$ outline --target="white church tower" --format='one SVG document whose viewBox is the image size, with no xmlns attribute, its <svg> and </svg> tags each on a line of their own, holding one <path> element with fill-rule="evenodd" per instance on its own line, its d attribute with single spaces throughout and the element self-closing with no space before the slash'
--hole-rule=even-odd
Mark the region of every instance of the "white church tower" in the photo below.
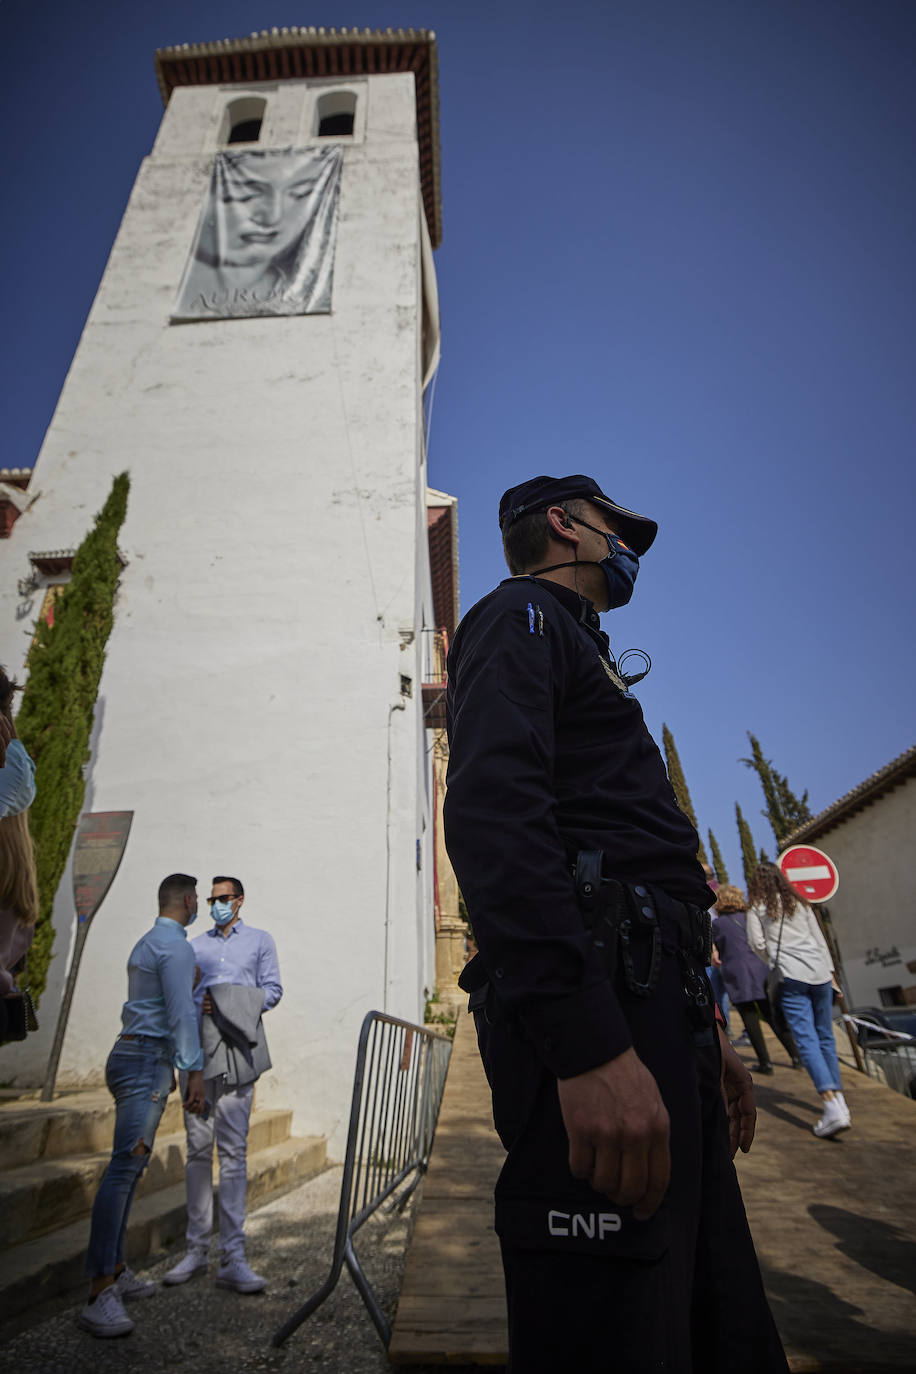
<svg viewBox="0 0 916 1374">
<path fill-rule="evenodd" d="M 100 1082 L 125 993 L 127 953 L 154 916 L 157 883 L 172 870 L 197 874 L 202 899 L 214 874 L 238 875 L 246 887 L 245 919 L 276 937 L 286 995 L 265 1022 L 275 1068 L 258 1090 L 262 1104 L 294 1107 L 296 1132 L 328 1135 L 332 1154 L 341 1151 L 358 1026 L 369 1008 L 422 1020 L 425 991 L 434 987 L 432 780 L 423 713 L 423 657 L 434 623 L 427 540 L 424 392 L 438 362 L 438 311 L 432 252 L 440 237 L 437 54 L 432 32 L 283 29 L 236 41 L 163 49 L 155 57 L 166 112 L 151 152 L 145 157 L 33 475 L 9 474 L 0 541 L 0 662 L 23 678 L 33 624 L 48 587 L 67 580 L 68 552 L 80 544 L 121 470 L 130 472 L 128 511 L 119 542 L 125 561 L 97 706 L 84 810 L 135 812 L 124 861 L 93 926 L 82 963 L 58 1079 L 61 1086 Z M 74 919 L 69 867 L 55 902 L 56 941 L 40 1030 L 6 1064 L 20 1083 L 42 1079 L 72 945 Z M 210 925 L 203 900 L 194 936 Z"/>
</svg>

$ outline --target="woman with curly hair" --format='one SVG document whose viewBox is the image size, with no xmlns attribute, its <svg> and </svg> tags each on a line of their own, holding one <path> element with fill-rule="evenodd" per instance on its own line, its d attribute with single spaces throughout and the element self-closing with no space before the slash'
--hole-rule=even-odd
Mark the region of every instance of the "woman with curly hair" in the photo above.
<svg viewBox="0 0 916 1374">
<path fill-rule="evenodd" d="M 729 998 L 740 1014 L 752 1046 L 758 1057 L 757 1071 L 762 1074 L 773 1074 L 773 1067 L 760 1025 L 761 1017 L 769 1024 L 786 1050 L 794 1067 L 800 1066 L 797 1048 L 787 1027 L 771 1007 L 766 994 L 766 966 L 749 946 L 746 932 L 747 902 L 742 891 L 734 885 L 726 884 L 719 887 L 712 912 L 713 960 L 719 959 L 719 969 Z"/>
<path fill-rule="evenodd" d="M 749 945 L 772 967 L 778 967 L 783 976 L 781 1006 L 795 1040 L 802 1061 L 824 1103 L 823 1115 L 813 1127 L 815 1136 L 829 1137 L 851 1127 L 851 1116 L 843 1094 L 832 1021 L 833 959 L 812 909 L 802 901 L 778 867 L 768 863 L 759 864 L 749 886 L 748 896 L 751 904 L 746 921 Z"/>
</svg>

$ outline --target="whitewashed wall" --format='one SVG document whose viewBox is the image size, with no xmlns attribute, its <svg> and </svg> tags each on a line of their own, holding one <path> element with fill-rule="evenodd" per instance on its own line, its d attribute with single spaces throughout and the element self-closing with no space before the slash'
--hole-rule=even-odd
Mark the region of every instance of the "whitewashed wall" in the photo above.
<svg viewBox="0 0 916 1374">
<path fill-rule="evenodd" d="M 912 847 L 916 826 L 916 779 L 909 779 L 868 806 L 811 841 L 837 864 L 841 885 L 828 904 L 854 1006 L 881 1005 L 880 988 L 916 986 L 916 974 L 908 972 L 907 963 L 916 959 L 916 888 L 914 884 Z"/>
<path fill-rule="evenodd" d="M 41 593 L 25 618 L 15 583 L 29 572 L 27 552 L 77 546 L 122 469 L 132 477 L 128 513 L 120 541 L 126 560 L 99 698 L 85 810 L 134 810 L 133 830 L 121 870 L 92 928 L 73 1007 L 59 1083 L 97 1082 L 119 1023 L 128 950 L 154 917 L 156 886 L 172 870 L 195 872 L 205 895 L 213 873 L 237 873 L 246 885 L 245 919 L 277 938 L 286 993 L 266 1023 L 276 1070 L 261 1084 L 260 1101 L 293 1106 L 296 1131 L 328 1134 L 340 1154 L 358 1026 L 367 1009 L 382 1007 L 416 1021 L 433 980 L 432 827 L 420 680 L 421 628 L 431 622 L 420 385 L 421 289 L 418 170 L 413 77 L 393 74 L 350 83 L 359 98 L 355 139 L 346 142 L 331 316 L 168 324 L 207 185 L 223 110 L 241 87 L 176 90 L 150 157 L 143 162 L 29 490 L 42 493 L 0 547 L 0 662 L 21 671 Z M 37 1082 L 44 1069 L 72 939 L 69 870 L 57 899 L 55 956 L 39 1034 L 2 1058 L 3 1077 Z M 334 83 L 289 82 L 270 90 L 262 144 L 303 146 L 310 141 L 316 94 Z"/>
</svg>

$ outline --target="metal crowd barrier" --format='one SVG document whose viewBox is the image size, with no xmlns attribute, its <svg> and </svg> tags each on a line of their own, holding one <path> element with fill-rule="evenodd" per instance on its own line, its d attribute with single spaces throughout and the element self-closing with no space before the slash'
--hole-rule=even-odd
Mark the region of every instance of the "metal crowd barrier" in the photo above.
<svg viewBox="0 0 916 1374">
<path fill-rule="evenodd" d="M 272 1336 L 272 1344 L 278 1347 L 332 1294 L 345 1263 L 386 1348 L 391 1340 L 391 1327 L 356 1256 L 353 1239 L 360 1226 L 413 1174 L 414 1178 L 392 1205 L 402 1209 L 427 1169 L 452 1046 L 446 1036 L 378 1012 L 367 1013 L 360 1032 L 333 1256 L 329 1277 Z"/>
<path fill-rule="evenodd" d="M 916 1098 L 916 1037 L 887 1027 L 871 1017 L 845 1014 L 844 1019 L 848 1025 L 854 1025 L 864 1054 L 867 1073 L 893 1090 L 909 1098 Z"/>
</svg>

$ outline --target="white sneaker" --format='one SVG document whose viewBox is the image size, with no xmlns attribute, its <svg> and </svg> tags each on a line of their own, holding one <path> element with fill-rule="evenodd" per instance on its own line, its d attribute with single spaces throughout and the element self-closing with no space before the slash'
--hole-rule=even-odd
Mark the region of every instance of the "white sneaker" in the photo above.
<svg viewBox="0 0 916 1374">
<path fill-rule="evenodd" d="M 851 1124 L 851 1113 L 843 1093 L 837 1092 L 835 1096 L 834 1100 L 839 1102 L 848 1124 Z"/>
<path fill-rule="evenodd" d="M 850 1127 L 851 1123 L 851 1117 L 844 1103 L 839 1099 L 833 1098 L 825 1101 L 823 1115 L 813 1127 L 813 1133 L 820 1138 L 830 1137 Z"/>
<path fill-rule="evenodd" d="M 126 1264 L 125 1267 L 117 1277 L 114 1286 L 122 1302 L 151 1298 L 157 1292 L 157 1284 L 150 1280 L 144 1280 L 136 1275 Z"/>
<path fill-rule="evenodd" d="M 254 1293 L 262 1291 L 267 1285 L 267 1280 L 250 1269 L 244 1258 L 237 1257 L 220 1264 L 216 1279 L 216 1286 L 232 1289 L 241 1293 Z"/>
<path fill-rule="evenodd" d="M 189 1250 L 181 1260 L 163 1276 L 163 1283 L 168 1286 L 180 1285 L 186 1282 L 199 1272 L 206 1272 L 208 1265 L 208 1259 L 205 1253 Z"/>
<path fill-rule="evenodd" d="M 99 1338 L 110 1338 L 128 1335 L 134 1330 L 134 1323 L 126 1314 L 115 1285 L 111 1285 L 100 1293 L 92 1303 L 88 1303 L 76 1318 L 78 1326 Z"/>
</svg>

